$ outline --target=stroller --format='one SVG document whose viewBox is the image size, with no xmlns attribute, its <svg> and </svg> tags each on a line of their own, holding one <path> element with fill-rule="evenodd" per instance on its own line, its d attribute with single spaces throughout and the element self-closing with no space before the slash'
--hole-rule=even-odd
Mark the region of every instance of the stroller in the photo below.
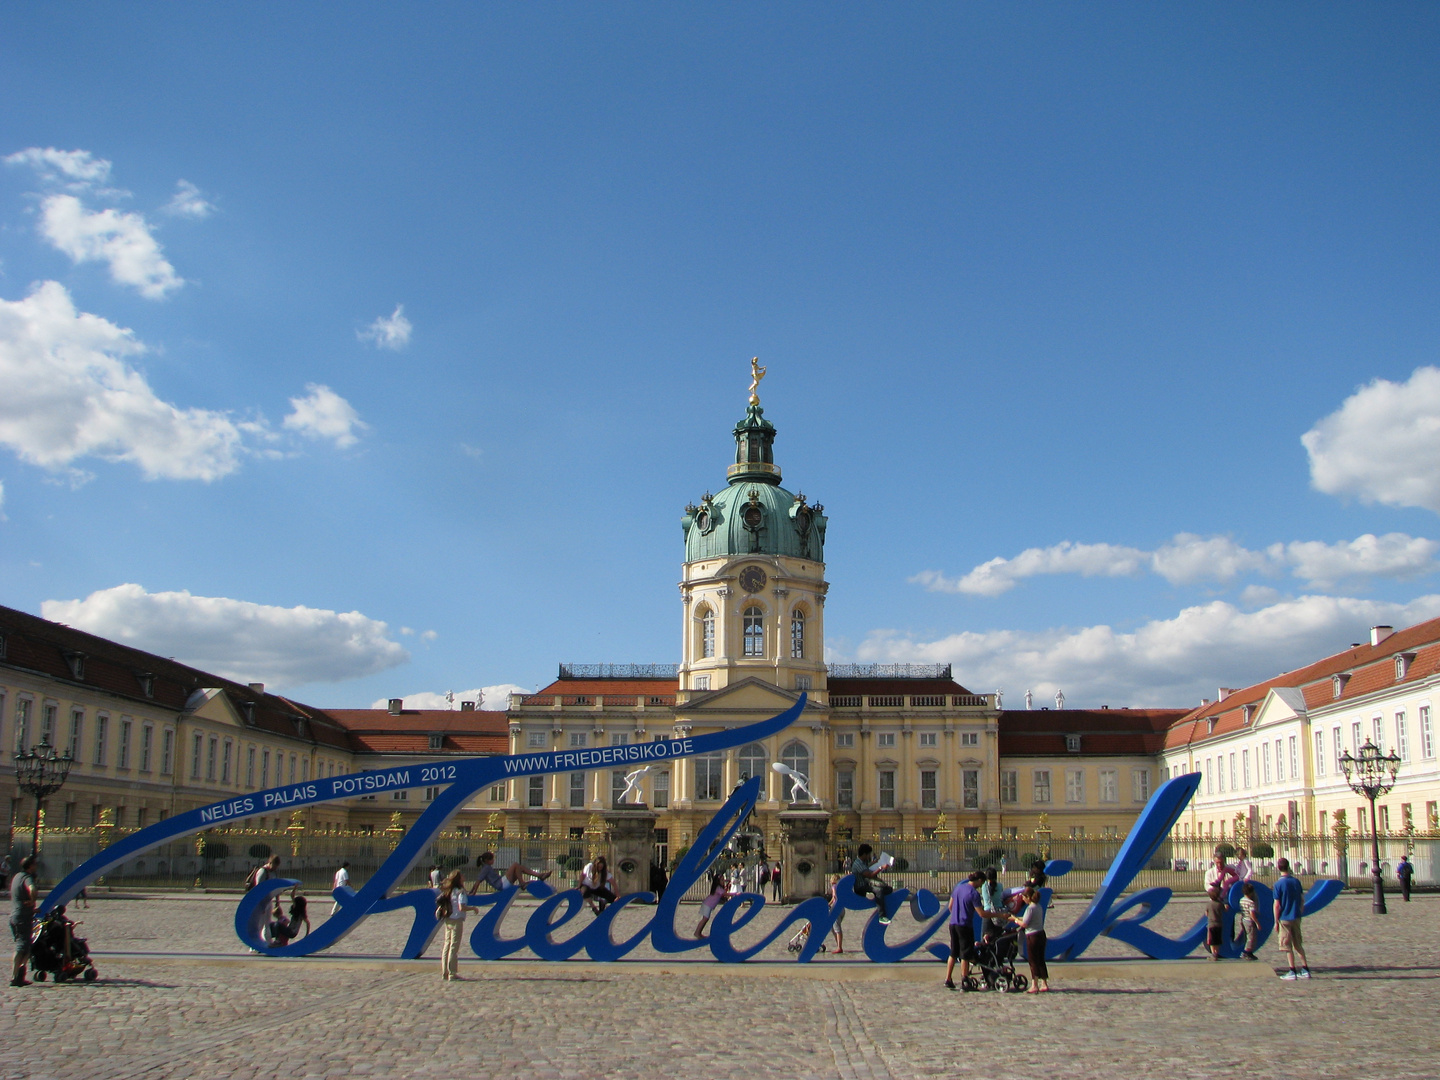
<svg viewBox="0 0 1440 1080">
<path fill-rule="evenodd" d="M 801 927 L 789 940 L 787 944 L 787 951 L 791 953 L 799 953 L 807 942 L 811 932 L 811 923 L 807 921 Z M 822 942 L 818 951 L 827 952 L 826 944 Z"/>
<path fill-rule="evenodd" d="M 34 978 L 43 982 L 48 974 L 53 974 L 56 983 L 79 978 L 92 983 L 98 976 L 98 972 L 90 958 L 86 939 L 75 937 L 73 930 L 79 924 L 65 917 L 65 909 L 62 905 L 46 915 L 41 921 L 33 936 L 30 964 Z"/>
<path fill-rule="evenodd" d="M 1017 973 L 1013 963 L 1018 954 L 1018 931 L 1012 930 L 976 944 L 981 979 L 970 976 L 966 980 L 972 990 L 979 989 L 982 978 L 986 989 L 1002 992 L 1018 992 L 1026 989 L 1029 982 L 1027 975 Z"/>
</svg>

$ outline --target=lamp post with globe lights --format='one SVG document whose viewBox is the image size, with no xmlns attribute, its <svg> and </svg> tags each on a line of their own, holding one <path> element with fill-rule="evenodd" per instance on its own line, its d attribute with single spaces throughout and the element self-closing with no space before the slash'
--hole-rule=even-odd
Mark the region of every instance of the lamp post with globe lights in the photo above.
<svg viewBox="0 0 1440 1080">
<path fill-rule="evenodd" d="M 42 738 L 42 742 L 27 752 L 17 752 L 14 757 L 18 786 L 36 799 L 36 812 L 32 840 L 32 854 L 38 859 L 40 826 L 45 798 L 59 790 L 67 780 L 74 758 L 68 750 L 64 755 L 58 755 L 47 739 Z"/>
<path fill-rule="evenodd" d="M 1401 760 L 1396 753 L 1383 754 L 1368 738 L 1356 756 L 1347 751 L 1341 756 L 1340 763 L 1347 783 L 1353 791 L 1366 797 L 1369 803 L 1372 840 L 1373 914 L 1387 914 L 1384 894 L 1378 842 L 1378 825 L 1375 804 L 1376 799 L 1387 794 L 1393 789 Z"/>
</svg>

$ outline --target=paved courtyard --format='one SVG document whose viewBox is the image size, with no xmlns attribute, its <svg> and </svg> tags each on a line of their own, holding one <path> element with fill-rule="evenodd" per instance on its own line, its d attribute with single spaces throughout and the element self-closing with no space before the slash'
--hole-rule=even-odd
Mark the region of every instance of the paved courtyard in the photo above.
<svg viewBox="0 0 1440 1080">
<path fill-rule="evenodd" d="M 229 929 L 236 897 L 98 899 L 76 914 L 98 955 L 100 982 L 4 989 L 5 1025 L 0 1045 L 0 1077 L 284 1077 L 288 1080 L 366 1076 L 504 1078 L 554 1077 L 841 1078 L 981 1075 L 1127 1078 L 1135 1076 L 1432 1077 L 1437 1075 L 1440 931 L 1440 896 L 1392 903 L 1389 917 L 1371 917 L 1368 897 L 1345 896 L 1305 923 L 1315 979 L 1285 984 L 1272 974 L 1279 955 L 1268 944 L 1262 964 L 1192 962 L 1054 965 L 1054 993 L 1037 996 L 948 993 L 941 965 L 920 961 L 886 968 L 827 954 L 800 968 L 778 947 L 767 960 L 737 967 L 709 963 L 704 952 L 674 960 L 640 949 L 620 964 L 461 961 L 466 981 L 444 984 L 436 960 L 394 962 L 409 923 L 401 916 L 375 916 L 323 959 L 282 961 L 247 956 Z M 1201 907 L 1182 898 L 1149 925 L 1171 935 L 1195 922 Z M 1062 901 L 1050 918 L 1056 931 L 1081 912 L 1080 901 Z M 1089 955 L 1129 955 L 1103 938 Z M 906 934 L 903 917 L 891 933 Z"/>
</svg>

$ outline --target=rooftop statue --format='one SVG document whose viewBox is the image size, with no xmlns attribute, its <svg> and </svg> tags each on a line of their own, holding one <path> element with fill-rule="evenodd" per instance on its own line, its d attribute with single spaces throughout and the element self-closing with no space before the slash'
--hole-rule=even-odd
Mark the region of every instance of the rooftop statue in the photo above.
<svg viewBox="0 0 1440 1080">
<path fill-rule="evenodd" d="M 750 385 L 749 406 L 759 406 L 758 388 L 760 381 L 766 376 L 766 368 L 759 366 L 757 357 L 753 357 L 752 362 L 752 381 Z"/>
</svg>

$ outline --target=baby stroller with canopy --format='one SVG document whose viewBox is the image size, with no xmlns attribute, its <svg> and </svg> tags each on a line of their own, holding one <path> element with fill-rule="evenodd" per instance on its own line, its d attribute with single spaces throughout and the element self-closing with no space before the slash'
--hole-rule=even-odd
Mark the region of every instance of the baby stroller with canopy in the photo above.
<svg viewBox="0 0 1440 1080">
<path fill-rule="evenodd" d="M 791 953 L 799 953 L 808 940 L 811 932 L 812 924 L 807 920 L 787 943 L 787 951 Z M 817 951 L 822 952 L 827 952 L 826 945 L 822 942 Z"/>
<path fill-rule="evenodd" d="M 66 917 L 64 906 L 60 906 L 43 917 L 33 934 L 30 964 L 34 978 L 38 981 L 45 981 L 47 974 L 52 975 L 57 983 L 79 978 L 92 983 L 99 975 L 90 957 L 87 941 L 74 935 L 76 923 Z"/>
<path fill-rule="evenodd" d="M 971 975 L 967 981 L 972 984 L 969 989 L 979 989 L 982 979 L 986 989 L 1002 992 L 1018 992 L 1026 989 L 1029 982 L 1028 977 L 1015 971 L 1014 962 L 1018 954 L 1018 931 L 1012 930 L 976 943 L 980 978 Z"/>
</svg>

